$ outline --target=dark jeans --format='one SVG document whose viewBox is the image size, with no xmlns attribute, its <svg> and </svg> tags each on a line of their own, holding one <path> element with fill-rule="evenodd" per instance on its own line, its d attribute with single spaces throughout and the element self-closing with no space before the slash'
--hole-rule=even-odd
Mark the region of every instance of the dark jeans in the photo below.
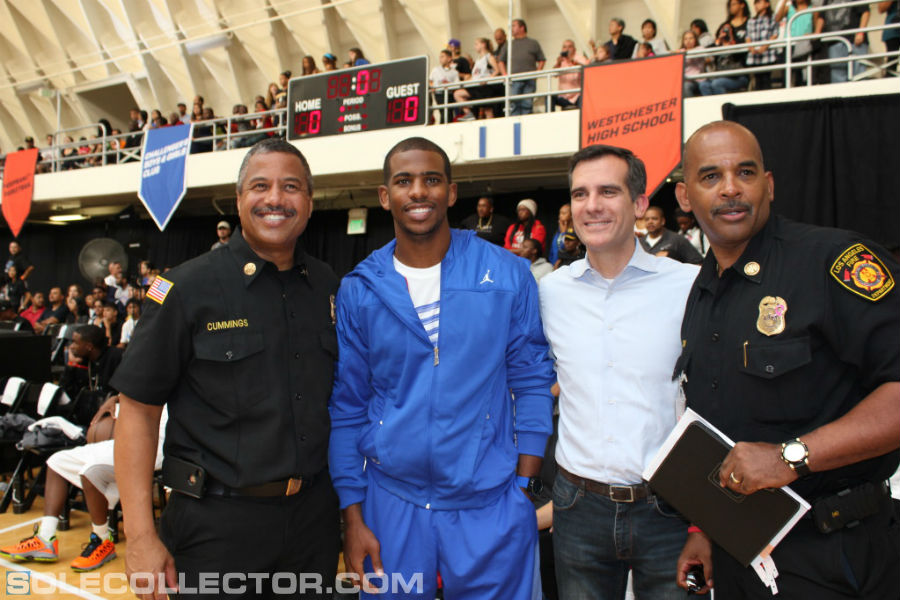
<svg viewBox="0 0 900 600">
<path fill-rule="evenodd" d="M 320 590 L 334 587 L 341 542 L 339 520 L 338 500 L 327 474 L 307 490 L 290 497 L 256 498 L 238 498 L 209 495 L 199 500 L 174 492 L 160 522 L 160 537 L 174 558 L 177 571 L 183 578 L 185 592 L 176 596 L 194 599 L 223 597 L 252 598 L 288 597 L 297 598 L 331 598 L 332 594 L 318 594 L 312 590 L 287 596 L 274 594 L 273 589 L 281 591 L 313 585 L 314 580 L 321 578 Z M 215 593 L 200 594 L 201 574 L 216 574 L 206 585 L 207 591 Z M 258 580 L 261 592 L 256 593 Z"/>
<path fill-rule="evenodd" d="M 631 503 L 618 503 L 577 486 L 558 474 L 553 489 L 553 539 L 559 597 L 568 600 L 620 600 L 624 598 L 629 569 L 633 575 L 633 589 L 636 600 L 682 600 L 686 593 L 676 586 L 676 563 L 686 540 L 687 524 L 674 509 L 655 496 Z"/>
<path fill-rule="evenodd" d="M 510 116 L 531 114 L 533 110 L 533 98 L 510 101 Z M 517 95 L 534 93 L 536 89 L 536 80 L 524 80 L 522 81 L 514 81 L 510 82 L 510 95 Z"/>
</svg>

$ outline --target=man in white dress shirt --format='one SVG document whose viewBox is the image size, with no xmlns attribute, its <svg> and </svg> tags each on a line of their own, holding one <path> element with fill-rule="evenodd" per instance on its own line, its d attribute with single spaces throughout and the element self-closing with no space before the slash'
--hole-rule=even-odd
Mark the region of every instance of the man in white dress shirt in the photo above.
<svg viewBox="0 0 900 600">
<path fill-rule="evenodd" d="M 633 588 L 636 600 L 682 598 L 684 593 L 675 586 L 676 563 L 687 534 L 687 523 L 642 482 L 641 474 L 675 424 L 678 410 L 678 386 L 672 379 L 673 366 L 681 351 L 680 329 L 685 303 L 699 268 L 645 252 L 634 236 L 635 221 L 650 204 L 645 193 L 646 175 L 643 162 L 626 149 L 596 145 L 581 150 L 571 158 L 569 172 L 573 225 L 587 249 L 587 256 L 544 277 L 539 286 L 544 331 L 554 356 L 560 390 L 560 423 L 556 459 L 560 469 L 553 487 L 554 550 L 560 597 L 624 599 L 629 570 L 633 571 Z"/>
</svg>

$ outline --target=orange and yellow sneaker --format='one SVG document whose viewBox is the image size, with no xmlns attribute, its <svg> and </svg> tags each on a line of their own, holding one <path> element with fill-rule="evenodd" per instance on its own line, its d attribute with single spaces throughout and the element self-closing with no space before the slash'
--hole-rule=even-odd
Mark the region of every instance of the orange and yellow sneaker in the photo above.
<svg viewBox="0 0 900 600">
<path fill-rule="evenodd" d="M 73 570 L 77 572 L 84 572 L 94 570 L 100 567 L 111 560 L 116 559 L 115 547 L 112 541 L 108 539 L 103 540 L 94 533 L 91 533 L 90 540 L 79 557 L 76 558 L 70 565 Z"/>
<path fill-rule="evenodd" d="M 48 541 L 38 536 L 38 527 L 35 526 L 33 536 L 24 539 L 14 546 L 8 546 L 0 549 L 0 556 L 16 561 L 30 561 L 55 562 L 58 558 L 58 541 L 55 535 Z"/>
</svg>

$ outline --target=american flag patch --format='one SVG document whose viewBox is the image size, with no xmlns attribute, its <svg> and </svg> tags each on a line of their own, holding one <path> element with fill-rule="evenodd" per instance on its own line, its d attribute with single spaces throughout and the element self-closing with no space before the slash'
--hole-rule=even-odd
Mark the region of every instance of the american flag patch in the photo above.
<svg viewBox="0 0 900 600">
<path fill-rule="evenodd" d="M 168 293 L 170 292 L 174 285 L 172 282 L 161 277 L 157 276 L 146 293 L 146 297 L 151 299 L 161 305 L 162 305 Z"/>
</svg>

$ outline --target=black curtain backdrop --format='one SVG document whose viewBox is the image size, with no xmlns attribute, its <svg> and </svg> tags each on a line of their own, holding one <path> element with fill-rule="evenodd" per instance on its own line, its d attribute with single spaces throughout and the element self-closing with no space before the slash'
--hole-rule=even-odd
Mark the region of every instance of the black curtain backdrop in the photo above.
<svg viewBox="0 0 900 600">
<path fill-rule="evenodd" d="M 787 217 L 802 222 L 857 231 L 892 250 L 900 246 L 900 111 L 900 94 L 747 106 L 723 105 L 723 118 L 746 125 L 759 139 L 767 169 L 773 172 L 775 183 L 775 200 L 772 209 Z"/>
</svg>

